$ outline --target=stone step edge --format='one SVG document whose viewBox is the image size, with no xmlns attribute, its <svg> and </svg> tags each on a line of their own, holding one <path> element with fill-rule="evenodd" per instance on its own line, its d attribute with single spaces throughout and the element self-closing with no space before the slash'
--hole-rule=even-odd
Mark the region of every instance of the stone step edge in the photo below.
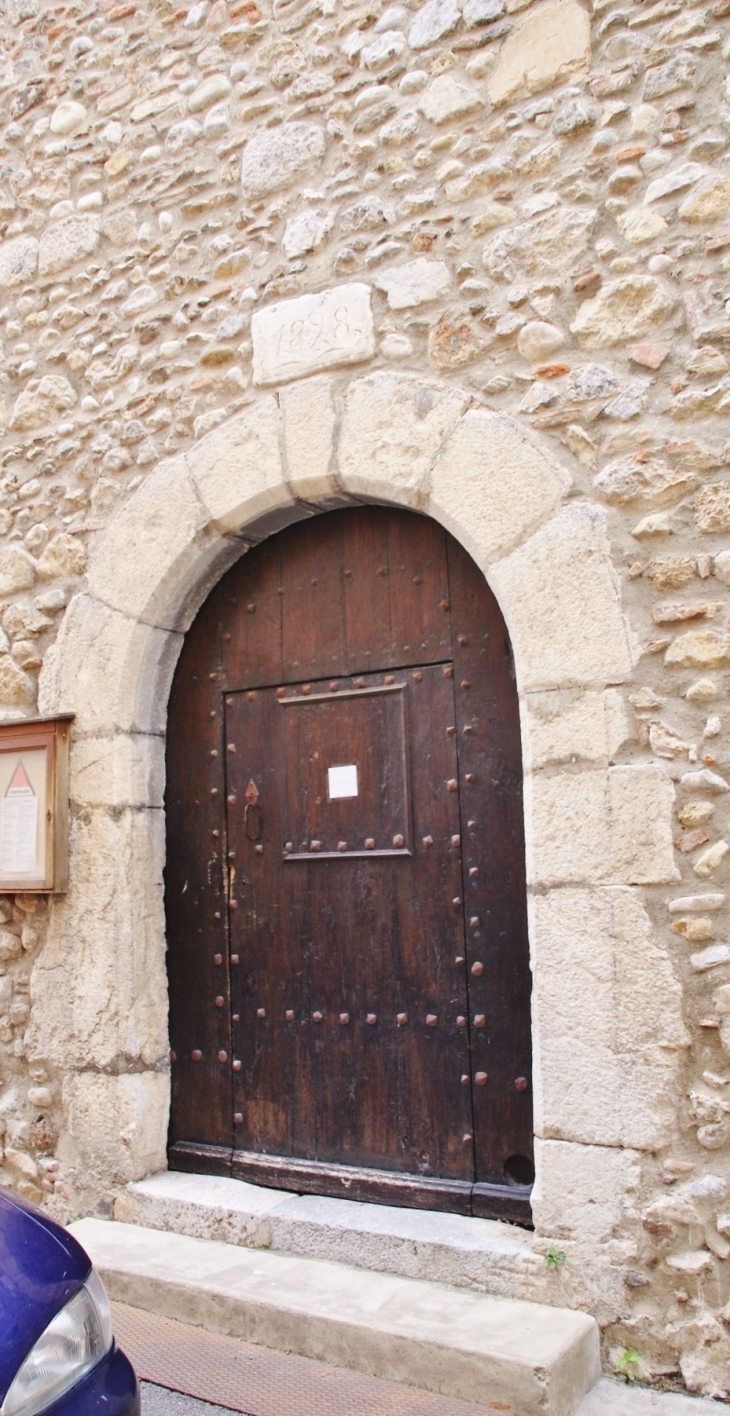
<svg viewBox="0 0 730 1416">
<path fill-rule="evenodd" d="M 377 1273 L 369 1274 L 350 1266 L 244 1248 L 111 1221 L 84 1219 L 69 1226 L 99 1270 L 113 1300 L 257 1343 L 475 1403 L 502 1401 L 518 1416 L 570 1416 L 600 1376 L 599 1335 L 596 1320 L 581 1312 L 472 1293 L 438 1284 Z"/>
<path fill-rule="evenodd" d="M 542 1255 L 533 1251 L 530 1233 L 501 1222 L 420 1210 L 412 1210 L 275 1190 L 228 1178 L 169 1171 L 130 1184 L 117 1196 L 113 1216 L 119 1221 L 244 1246 L 345 1263 L 365 1269 L 442 1282 L 476 1291 L 553 1305 L 555 1293 Z"/>
</svg>

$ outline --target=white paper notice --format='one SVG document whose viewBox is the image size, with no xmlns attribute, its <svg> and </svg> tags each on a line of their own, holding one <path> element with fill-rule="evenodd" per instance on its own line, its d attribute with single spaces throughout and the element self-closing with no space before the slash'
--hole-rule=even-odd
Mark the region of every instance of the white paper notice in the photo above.
<svg viewBox="0 0 730 1416">
<path fill-rule="evenodd" d="M 0 805 L 0 867 L 3 873 L 10 875 L 37 871 L 37 837 L 38 801 L 21 759 L 19 759 L 5 794 Z"/>
<path fill-rule="evenodd" d="M 330 800 L 345 798 L 353 798 L 358 796 L 358 781 L 357 766 L 352 764 L 328 767 L 328 796 Z"/>
</svg>

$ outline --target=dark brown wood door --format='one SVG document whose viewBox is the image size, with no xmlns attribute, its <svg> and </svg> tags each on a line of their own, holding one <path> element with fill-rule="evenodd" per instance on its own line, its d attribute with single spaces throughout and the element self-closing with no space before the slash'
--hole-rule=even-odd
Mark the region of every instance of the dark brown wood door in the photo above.
<svg viewBox="0 0 730 1416">
<path fill-rule="evenodd" d="M 438 525 L 416 514 L 373 507 L 329 513 L 298 524 L 245 555 L 214 590 L 187 636 L 174 682 L 169 712 L 166 869 L 173 1089 L 169 1163 L 180 1168 L 213 1170 L 288 1188 L 507 1217 L 528 1222 L 532 1161 L 531 1071 L 521 766 L 517 701 L 505 624 L 485 581 L 465 552 Z"/>
</svg>

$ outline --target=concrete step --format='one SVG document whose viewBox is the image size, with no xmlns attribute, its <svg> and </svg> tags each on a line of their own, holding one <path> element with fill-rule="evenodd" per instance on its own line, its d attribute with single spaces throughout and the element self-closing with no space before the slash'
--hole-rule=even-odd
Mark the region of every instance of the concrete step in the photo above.
<svg viewBox="0 0 730 1416">
<path fill-rule="evenodd" d="M 344 1264 L 243 1247 L 89 1217 L 70 1226 L 101 1273 L 112 1299 L 168 1317 L 213 1329 L 246 1340 L 475 1403 L 503 1403 L 519 1416 L 571 1416 L 583 1396 L 600 1376 L 599 1337 L 596 1320 L 583 1313 L 470 1292 L 442 1284 L 372 1272 Z"/>
<path fill-rule="evenodd" d="M 422 1279 L 533 1302 L 553 1302 L 555 1285 L 542 1254 L 533 1252 L 531 1234 L 509 1224 L 476 1218 L 309 1195 L 297 1195 L 226 1178 L 174 1172 L 163 1172 L 129 1185 L 115 1203 L 116 1220 L 194 1237 L 355 1265 L 364 1269 Z"/>
</svg>

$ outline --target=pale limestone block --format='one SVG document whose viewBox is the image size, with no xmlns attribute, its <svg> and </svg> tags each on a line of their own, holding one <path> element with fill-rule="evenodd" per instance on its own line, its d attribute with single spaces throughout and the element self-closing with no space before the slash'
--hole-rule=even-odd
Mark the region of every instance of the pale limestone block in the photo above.
<svg viewBox="0 0 730 1416">
<path fill-rule="evenodd" d="M 536 1164 L 537 1182 L 532 1195 L 533 1218 L 537 1229 L 557 1240 L 568 1240 L 594 1244 L 606 1244 L 622 1221 L 625 1205 L 631 1203 L 640 1181 L 639 1156 L 637 1152 L 616 1147 L 582 1145 L 556 1140 L 540 1140 L 536 1139 Z"/>
<path fill-rule="evenodd" d="M 74 597 L 63 618 L 57 638 L 46 653 L 39 681 L 39 713 L 44 714 L 71 712 L 76 714 L 75 728 L 80 733 L 132 731 L 165 733 L 168 689 L 182 642 L 181 636 L 132 619 L 82 593 Z"/>
<path fill-rule="evenodd" d="M 73 815 L 70 826 L 68 895 L 52 900 L 46 942 L 35 958 L 31 982 L 31 1016 L 27 1039 L 28 1054 L 62 1069 L 79 1067 L 108 1068 L 119 1057 L 153 1068 L 167 1057 L 167 983 L 165 965 L 163 892 L 164 822 L 160 810 L 125 809 L 115 813 L 86 807 Z"/>
<path fill-rule="evenodd" d="M 536 1131 L 541 1137 L 650 1150 L 668 1144 L 674 1123 L 679 1051 L 690 1042 L 681 1014 L 681 990 L 666 953 L 653 938 L 649 918 L 634 890 L 623 888 L 550 891 L 531 900 L 531 932 L 534 974 L 533 1017 L 536 1046 Z"/>
<path fill-rule="evenodd" d="M 376 287 L 387 294 L 389 306 L 394 309 L 406 309 L 437 300 L 449 290 L 452 282 L 449 268 L 443 261 L 417 257 L 416 259 L 384 270 L 376 279 Z"/>
<path fill-rule="evenodd" d="M 260 128 L 247 143 L 243 154 L 241 176 L 241 188 L 244 201 L 255 200 L 286 187 L 316 168 L 324 156 L 326 144 L 324 129 L 316 125 L 299 122 L 289 122 L 273 128 Z"/>
<path fill-rule="evenodd" d="M 67 100 L 60 103 L 54 110 L 50 120 L 50 130 L 53 134 L 61 136 L 70 136 L 88 128 L 88 112 L 84 104 L 71 100 Z"/>
<path fill-rule="evenodd" d="M 72 744 L 70 767 L 70 800 L 80 806 L 106 806 L 115 809 L 125 807 L 162 807 L 165 781 L 164 738 L 160 735 L 118 734 L 114 736 L 95 735 L 74 740 Z"/>
<path fill-rule="evenodd" d="M 460 117 L 484 106 L 484 101 L 478 92 L 469 84 L 446 72 L 435 77 L 418 102 L 417 107 L 427 120 L 437 126 L 447 122 L 456 117 Z"/>
<path fill-rule="evenodd" d="M 525 767 L 527 771 L 563 763 L 582 762 L 606 766 L 629 736 L 629 725 L 622 696 L 615 688 L 602 692 L 581 692 L 577 688 L 525 695 L 523 702 L 525 721 Z"/>
<path fill-rule="evenodd" d="M 16 399 L 10 421 L 10 428 L 20 431 L 36 430 L 53 421 L 76 404 L 77 398 L 75 391 L 69 381 L 63 375 L 45 375 L 36 386 L 32 385 L 22 391 Z"/>
<path fill-rule="evenodd" d="M 634 643 L 621 610 L 619 583 L 610 559 L 604 512 L 587 502 L 576 502 L 564 507 L 521 546 L 492 566 L 489 579 L 504 612 L 512 640 L 521 692 L 547 688 L 600 685 L 625 681 L 631 672 Z M 579 633 L 576 615 L 587 630 Z"/>
<path fill-rule="evenodd" d="M 280 391 L 279 400 L 282 413 L 287 482 L 290 490 L 295 497 L 316 502 L 337 495 L 338 489 L 332 466 L 336 420 L 333 380 L 327 376 L 321 376 L 287 386 Z"/>
<path fill-rule="evenodd" d="M 293 504 L 293 498 L 285 480 L 279 444 L 280 430 L 278 403 L 272 395 L 265 395 L 201 439 L 187 459 L 193 482 L 211 521 L 219 532 L 237 532 L 268 513 Z"/>
<path fill-rule="evenodd" d="M 386 371 L 379 371 L 353 382 L 348 389 L 339 444 L 339 480 L 343 490 L 370 498 L 422 507 L 426 493 L 425 485 L 430 468 L 445 438 L 453 428 L 466 403 L 466 394 L 432 384 L 415 376 Z"/>
<path fill-rule="evenodd" d="M 204 532 L 209 518 L 193 486 L 186 457 L 180 456 L 157 467 L 112 518 L 106 530 L 94 539 L 88 574 L 89 593 L 113 608 L 156 624 L 169 625 L 176 621 L 180 603 L 196 573 L 203 550 Z"/>
<path fill-rule="evenodd" d="M 530 883 L 541 888 L 569 883 L 589 883 L 608 880 L 610 874 L 611 852 L 611 829 L 607 773 L 599 770 L 578 772 L 539 773 L 525 778 L 525 814 L 528 879 Z"/>
<path fill-rule="evenodd" d="M 87 559 L 86 547 L 78 537 L 62 532 L 53 537 L 46 547 L 37 564 L 37 572 L 41 579 L 57 579 L 82 575 L 86 569 Z"/>
<path fill-rule="evenodd" d="M 675 798 L 674 786 L 669 773 L 659 765 L 617 765 L 608 772 L 612 844 L 611 878 L 618 883 L 633 884 L 646 884 L 675 881 L 681 878 L 674 859 L 672 814 Z"/>
<path fill-rule="evenodd" d="M 602 287 L 597 295 L 584 301 L 579 308 L 571 329 L 587 347 L 607 348 L 649 335 L 668 318 L 677 304 L 673 294 L 651 275 L 632 274 L 620 277 Z"/>
<path fill-rule="evenodd" d="M 278 383 L 337 366 L 348 366 L 372 358 L 375 352 L 375 339 L 370 301 L 370 285 L 354 283 L 283 301 L 255 312 L 252 318 L 253 368 L 254 384 L 261 385 Z"/>
<path fill-rule="evenodd" d="M 431 478 L 430 512 L 458 537 L 481 566 L 508 552 L 557 508 L 571 485 L 570 475 L 547 448 L 541 447 L 507 414 L 472 408 L 461 418 L 435 461 Z"/>
<path fill-rule="evenodd" d="M 67 1128 L 58 1154 L 66 1167 L 78 1172 L 81 1185 L 88 1185 L 94 1179 L 106 1188 L 136 1180 L 166 1164 L 166 1145 L 169 1110 L 169 1074 L 149 1072 L 108 1075 L 91 1071 L 75 1071 L 64 1076 L 62 1098 Z"/>
<path fill-rule="evenodd" d="M 91 254 L 95 250 L 100 238 L 100 221 L 97 216 L 73 214 L 46 228 L 41 235 L 39 251 L 39 273 L 41 277 L 53 275 Z"/>
<path fill-rule="evenodd" d="M 0 288 L 8 288 L 20 285 L 34 276 L 37 268 L 39 245 L 38 240 L 31 236 L 20 236 L 0 243 Z"/>
<path fill-rule="evenodd" d="M 575 0 L 547 0 L 533 8 L 523 21 L 517 24 L 502 46 L 497 63 L 487 82 L 487 89 L 491 102 L 496 105 L 549 88 L 571 75 L 585 71 L 591 59 L 590 20 L 587 11 Z"/>
</svg>

